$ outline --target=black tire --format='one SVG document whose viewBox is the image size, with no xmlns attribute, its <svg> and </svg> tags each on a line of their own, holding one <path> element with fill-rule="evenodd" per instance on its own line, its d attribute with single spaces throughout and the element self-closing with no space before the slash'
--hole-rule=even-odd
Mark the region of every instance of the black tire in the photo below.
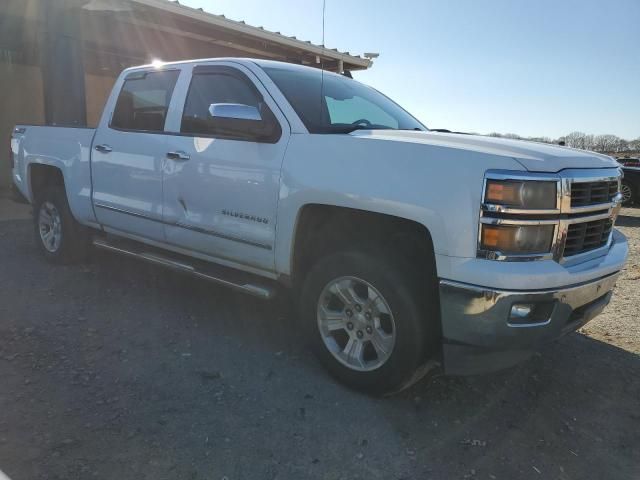
<svg viewBox="0 0 640 480">
<path fill-rule="evenodd" d="M 62 187 L 48 187 L 37 195 L 33 211 L 34 229 L 35 239 L 39 250 L 48 261 L 58 264 L 65 264 L 76 263 L 87 258 L 89 246 L 89 236 L 88 229 L 77 222 L 70 211 L 66 194 Z M 48 248 L 41 234 L 40 215 L 43 209 L 48 211 L 52 204 L 59 217 L 61 239 L 54 248 L 50 243 Z"/>
<path fill-rule="evenodd" d="M 300 302 L 301 319 L 307 340 L 319 360 L 334 377 L 349 387 L 366 393 L 379 395 L 395 393 L 406 388 L 424 376 L 436 355 L 439 342 L 439 315 L 437 311 L 437 298 L 431 288 L 421 284 L 419 275 L 412 271 L 412 267 L 401 260 L 391 260 L 388 255 L 357 252 L 342 252 L 329 255 L 318 260 L 308 273 L 303 283 Z M 395 324 L 395 343 L 388 359 L 381 366 L 369 371 L 359 371 L 347 366 L 336 358 L 326 345 L 318 325 L 318 305 L 323 291 L 330 282 L 341 277 L 356 277 L 366 281 L 378 291 L 389 305 Z"/>
</svg>

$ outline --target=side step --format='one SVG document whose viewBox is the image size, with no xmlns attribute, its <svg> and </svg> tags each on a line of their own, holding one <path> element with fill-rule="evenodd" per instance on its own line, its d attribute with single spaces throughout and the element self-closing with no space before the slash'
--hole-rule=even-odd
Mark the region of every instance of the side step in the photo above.
<svg viewBox="0 0 640 480">
<path fill-rule="evenodd" d="M 95 238 L 92 243 L 96 248 L 136 258 L 151 263 L 162 266 L 197 277 L 265 299 L 270 299 L 274 297 L 277 290 L 275 282 L 270 285 L 268 279 L 263 280 L 254 275 L 226 267 L 166 251 L 137 242 L 125 240 L 112 242 L 104 238 Z"/>
</svg>

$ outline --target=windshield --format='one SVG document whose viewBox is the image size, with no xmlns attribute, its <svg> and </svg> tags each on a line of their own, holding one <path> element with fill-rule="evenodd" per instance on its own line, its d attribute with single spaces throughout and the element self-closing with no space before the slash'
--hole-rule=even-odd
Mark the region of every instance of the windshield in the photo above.
<svg viewBox="0 0 640 480">
<path fill-rule="evenodd" d="M 359 129 L 381 129 L 426 130 L 425 126 L 394 102 L 376 90 L 352 79 L 312 68 L 299 68 L 295 69 L 269 66 L 263 68 L 269 76 L 282 92 L 311 133 L 346 133 Z"/>
</svg>

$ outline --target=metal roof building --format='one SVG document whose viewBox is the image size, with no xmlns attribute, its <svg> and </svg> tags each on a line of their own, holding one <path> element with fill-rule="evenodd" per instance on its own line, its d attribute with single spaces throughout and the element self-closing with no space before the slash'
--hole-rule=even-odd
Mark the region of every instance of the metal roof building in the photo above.
<svg viewBox="0 0 640 480">
<path fill-rule="evenodd" d="M 333 71 L 359 70 L 371 67 L 371 60 L 253 26 L 166 0 L 5 0 L 0 15 L 0 94 L 3 107 L 0 111 L 0 140 L 7 142 L 12 126 L 17 123 L 54 124 L 93 126 L 97 123 L 105 100 L 119 72 L 126 67 L 147 63 L 156 58 L 168 61 L 196 58 L 232 56 L 251 57 L 278 60 L 326 68 Z M 8 163 L 3 154 L 0 158 L 0 186 L 9 183 Z"/>
</svg>

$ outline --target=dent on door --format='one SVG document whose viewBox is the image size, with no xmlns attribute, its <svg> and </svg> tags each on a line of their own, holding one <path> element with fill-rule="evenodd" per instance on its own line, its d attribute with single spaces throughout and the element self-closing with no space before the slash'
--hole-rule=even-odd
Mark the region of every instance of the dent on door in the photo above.
<svg viewBox="0 0 640 480">
<path fill-rule="evenodd" d="M 283 150 L 279 145 L 210 138 L 174 136 L 169 139 L 170 150 L 183 152 L 189 156 L 189 161 L 166 160 L 164 170 L 164 219 L 167 224 L 166 235 L 169 242 L 186 246 L 203 253 L 266 269 L 273 267 L 273 244 L 275 236 L 275 215 L 279 185 L 280 168 Z"/>
</svg>

